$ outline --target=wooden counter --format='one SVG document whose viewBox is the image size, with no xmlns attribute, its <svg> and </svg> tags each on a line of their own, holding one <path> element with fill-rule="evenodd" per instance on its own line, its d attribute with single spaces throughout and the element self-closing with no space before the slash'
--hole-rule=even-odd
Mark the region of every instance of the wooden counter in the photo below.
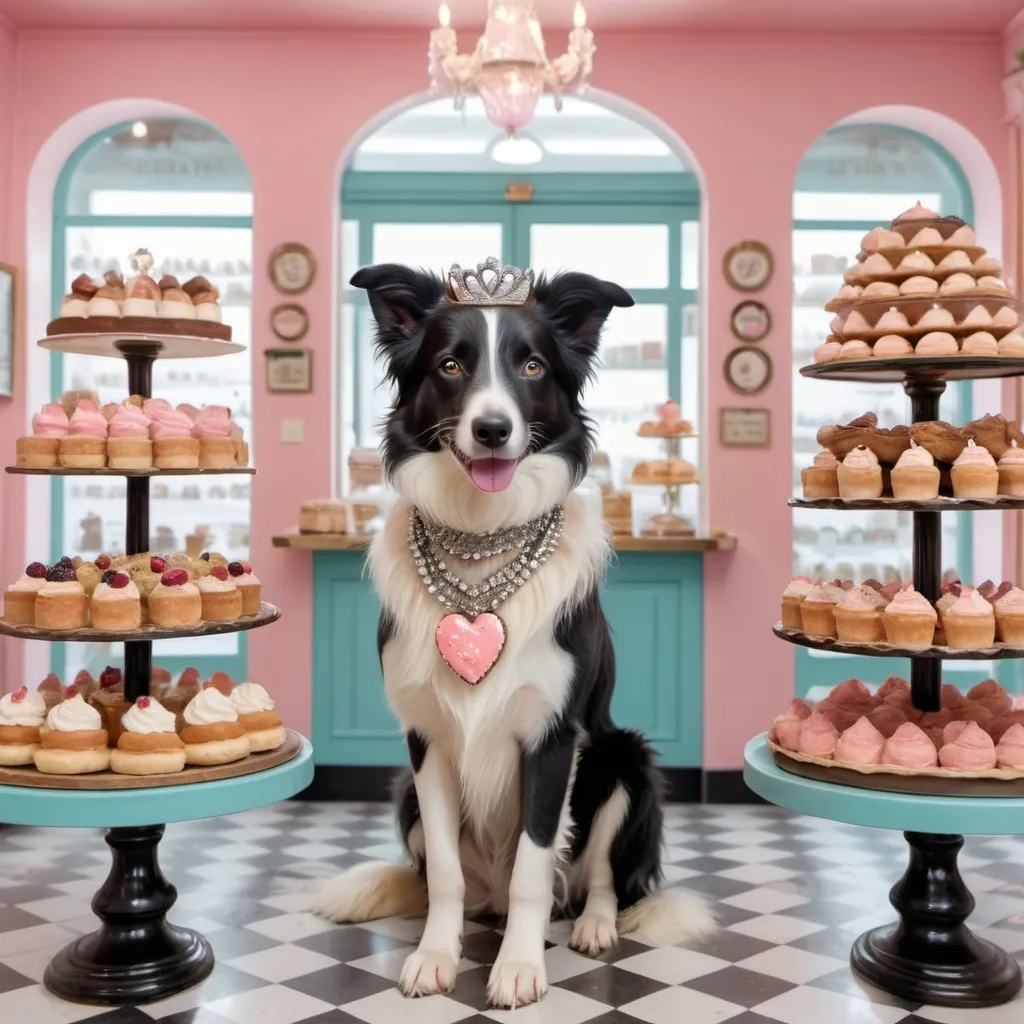
<svg viewBox="0 0 1024 1024">
<path fill-rule="evenodd" d="M 723 533 L 714 533 L 710 536 L 701 536 L 677 538 L 657 538 L 617 535 L 613 537 L 613 548 L 618 551 L 687 552 L 730 551 L 736 549 L 737 537 Z M 278 547 L 317 551 L 363 550 L 368 546 L 371 537 L 361 534 L 304 534 L 293 530 L 273 537 L 273 546 Z"/>
</svg>

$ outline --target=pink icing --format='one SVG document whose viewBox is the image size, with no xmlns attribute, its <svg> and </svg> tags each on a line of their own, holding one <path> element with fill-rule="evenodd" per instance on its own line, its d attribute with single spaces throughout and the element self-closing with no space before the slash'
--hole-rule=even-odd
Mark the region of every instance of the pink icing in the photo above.
<svg viewBox="0 0 1024 1024">
<path fill-rule="evenodd" d="M 903 468 L 920 466 L 929 467 L 934 466 L 934 459 L 930 452 L 925 448 L 917 445 L 915 441 L 911 440 L 911 447 L 903 452 L 900 456 L 896 464 L 895 468 Z"/>
<path fill-rule="evenodd" d="M 880 592 L 887 602 L 891 602 L 902 587 L 901 583 L 894 581 L 883 586 Z"/>
<path fill-rule="evenodd" d="M 953 463 L 954 466 L 967 465 L 978 465 L 995 466 L 995 461 L 988 449 L 982 446 L 977 445 L 973 439 L 969 439 L 967 445 Z"/>
<path fill-rule="evenodd" d="M 775 718 L 773 725 L 773 732 L 776 742 L 787 750 L 799 751 L 800 738 L 804 720 L 791 715 L 787 714 Z"/>
<path fill-rule="evenodd" d="M 150 419 L 142 410 L 133 405 L 121 405 L 116 411 L 109 424 L 109 437 L 114 438 L 125 438 L 148 439 L 150 430 Z"/>
<path fill-rule="evenodd" d="M 887 696 L 884 700 L 884 704 L 897 709 L 903 713 L 907 720 L 917 722 L 922 716 L 922 712 L 913 706 L 912 700 L 910 694 L 895 693 Z"/>
<path fill-rule="evenodd" d="M 1024 726 L 1018 723 L 1013 725 L 1003 734 L 995 751 L 998 767 L 1020 770 L 1024 769 Z"/>
<path fill-rule="evenodd" d="M 989 679 L 972 687 L 967 694 L 967 698 L 985 707 L 995 715 L 1008 714 L 1012 708 L 1012 698 L 995 680 Z"/>
<path fill-rule="evenodd" d="M 943 744 L 951 743 L 955 742 L 963 732 L 971 723 L 963 721 L 953 721 L 947 723 L 942 730 L 942 738 Z"/>
<path fill-rule="evenodd" d="M 995 607 L 997 612 L 1005 614 L 1024 613 L 1024 590 L 1015 587 L 1002 596 L 997 598 L 995 602 Z"/>
<path fill-rule="evenodd" d="M 836 685 L 828 695 L 828 700 L 841 707 L 847 707 L 853 705 L 862 705 L 873 706 L 875 702 L 871 693 L 862 681 L 851 678 Z"/>
<path fill-rule="evenodd" d="M 879 611 L 886 606 L 886 599 L 878 592 L 869 587 L 861 585 L 849 590 L 838 603 L 836 608 L 851 611 Z"/>
<path fill-rule="evenodd" d="M 941 685 L 941 703 L 943 708 L 947 708 L 954 712 L 967 706 L 967 698 L 952 684 L 947 683 Z"/>
<path fill-rule="evenodd" d="M 108 436 L 108 422 L 95 404 L 90 400 L 81 400 L 71 417 L 69 425 L 69 435 L 83 435 L 104 438 Z"/>
<path fill-rule="evenodd" d="M 232 421 L 230 428 L 230 436 L 233 441 L 238 442 L 244 442 L 244 433 L 241 427 L 236 423 Z"/>
<path fill-rule="evenodd" d="M 813 709 L 807 701 L 800 699 L 794 699 L 787 710 L 786 714 L 798 718 L 802 720 L 810 717 Z"/>
<path fill-rule="evenodd" d="M 879 764 L 886 739 L 867 717 L 861 717 L 854 725 L 840 735 L 835 746 L 834 756 L 836 761 L 854 765 L 870 765 Z"/>
<path fill-rule="evenodd" d="M 908 681 L 902 678 L 894 676 L 890 676 L 881 685 L 876 693 L 878 697 L 884 699 L 894 693 L 906 694 L 909 698 L 910 692 L 910 685 Z"/>
<path fill-rule="evenodd" d="M 999 464 L 1007 464 L 1011 463 L 1016 464 L 1024 463 L 1024 451 L 1019 448 L 1016 440 L 1011 438 L 1010 447 L 1005 450 L 998 460 Z"/>
<path fill-rule="evenodd" d="M 964 707 L 957 709 L 955 713 L 955 717 L 960 720 L 974 722 L 985 725 L 992 720 L 994 716 L 992 711 L 981 703 L 971 700 L 967 700 Z"/>
<path fill-rule="evenodd" d="M 860 445 L 850 451 L 843 460 L 843 465 L 852 468 L 868 468 L 877 467 L 879 464 L 876 454 L 865 446 Z"/>
<path fill-rule="evenodd" d="M 203 439 L 230 439 L 231 430 L 230 412 L 226 407 L 214 406 L 207 406 L 201 410 L 192 430 L 192 436 Z"/>
<path fill-rule="evenodd" d="M 886 742 L 881 763 L 914 769 L 933 767 L 939 762 L 935 745 L 923 731 L 915 724 L 909 722 L 900 726 Z"/>
<path fill-rule="evenodd" d="M 886 740 L 892 736 L 899 727 L 907 721 L 907 716 L 898 708 L 887 703 L 883 704 L 871 711 L 868 717 L 871 723 Z"/>
<path fill-rule="evenodd" d="M 851 727 L 861 715 L 868 710 L 866 706 L 848 704 L 842 707 L 834 703 L 829 699 L 819 701 L 814 711 L 823 715 L 828 718 L 839 732 Z"/>
<path fill-rule="evenodd" d="M 825 757 L 831 757 L 835 750 L 839 732 L 826 715 L 817 710 L 802 724 L 799 751 L 812 756 Z"/>
<path fill-rule="evenodd" d="M 37 437 L 62 437 L 68 435 L 69 425 L 68 417 L 59 403 L 51 403 L 43 406 L 41 412 L 34 415 L 32 421 L 32 427 L 33 435 Z"/>
<path fill-rule="evenodd" d="M 886 609 L 887 614 L 898 614 L 929 615 L 934 621 L 937 617 L 937 613 L 925 597 L 914 589 L 912 584 L 907 584 L 894 594 Z"/>
<path fill-rule="evenodd" d="M 834 468 L 839 464 L 833 452 L 828 449 L 823 449 L 814 456 L 813 465 L 819 468 Z"/>
<path fill-rule="evenodd" d="M 953 739 L 945 743 L 939 752 L 939 761 L 943 767 L 959 770 L 981 771 L 995 768 L 997 757 L 993 740 L 977 723 L 971 722 Z M 947 730 L 953 729 L 951 725 Z"/>
<path fill-rule="evenodd" d="M 974 587 L 965 587 L 957 599 L 945 614 L 949 615 L 954 614 L 968 616 L 991 616 L 993 612 L 992 606 Z"/>
<path fill-rule="evenodd" d="M 167 400 L 161 399 L 145 399 L 143 406 L 143 410 L 152 420 L 158 411 L 170 411 L 174 408 Z"/>
<path fill-rule="evenodd" d="M 194 406 L 188 403 L 180 403 L 177 407 L 178 411 L 187 414 L 194 423 L 197 420 L 200 414 L 200 410 Z"/>
<path fill-rule="evenodd" d="M 175 410 L 168 405 L 164 408 L 146 403 L 145 412 L 151 418 L 150 435 L 153 440 L 161 440 L 187 438 L 192 437 L 192 422 L 187 414 Z"/>
</svg>

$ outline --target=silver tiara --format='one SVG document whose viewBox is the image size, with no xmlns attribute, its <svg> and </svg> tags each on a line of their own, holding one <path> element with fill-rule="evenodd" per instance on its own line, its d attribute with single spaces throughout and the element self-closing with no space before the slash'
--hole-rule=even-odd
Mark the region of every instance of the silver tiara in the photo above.
<svg viewBox="0 0 1024 1024">
<path fill-rule="evenodd" d="M 512 306 L 525 304 L 530 298 L 534 283 L 534 271 L 529 269 L 522 271 L 518 268 L 502 264 L 497 258 L 492 257 L 477 265 L 476 269 L 462 269 L 457 263 L 451 266 L 448 279 L 449 298 L 456 303 L 486 306 Z"/>
</svg>

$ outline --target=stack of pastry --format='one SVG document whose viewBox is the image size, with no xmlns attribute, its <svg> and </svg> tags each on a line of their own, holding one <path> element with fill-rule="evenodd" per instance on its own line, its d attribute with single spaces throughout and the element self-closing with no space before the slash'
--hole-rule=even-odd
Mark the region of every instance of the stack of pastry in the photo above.
<svg viewBox="0 0 1024 1024">
<path fill-rule="evenodd" d="M 825 308 L 838 314 L 831 323 L 831 335 L 814 352 L 815 361 L 971 356 L 1024 358 L 1024 335 L 1019 330 L 1019 304 L 1003 280 L 1001 263 L 975 244 L 974 230 L 958 217 L 945 217 L 918 204 L 887 225 L 874 228 L 864 236 L 856 262 L 845 272 L 843 288 Z"/>
<path fill-rule="evenodd" d="M 680 404 L 670 399 L 657 407 L 658 419 L 642 422 L 636 434 L 641 437 L 680 437 L 692 435 L 693 431 L 692 423 L 682 418 Z"/>
<path fill-rule="evenodd" d="M 876 499 L 885 495 L 904 500 L 929 500 L 941 495 L 964 499 L 994 499 L 998 497 L 1024 497 L 1024 436 L 1017 424 L 1000 415 L 987 415 L 958 428 L 941 421 L 921 421 L 908 426 L 878 428 L 876 415 L 869 413 L 846 424 L 822 427 L 816 436 L 822 449 L 802 474 L 804 498 Z"/>
<path fill-rule="evenodd" d="M 604 519 L 614 535 L 631 535 L 633 531 L 632 516 L 632 495 L 627 491 L 605 491 L 602 495 L 603 511 Z"/>
<path fill-rule="evenodd" d="M 325 534 L 353 532 L 351 508 L 347 501 L 336 499 L 315 499 L 302 502 L 299 515 L 299 533 Z"/>
</svg>

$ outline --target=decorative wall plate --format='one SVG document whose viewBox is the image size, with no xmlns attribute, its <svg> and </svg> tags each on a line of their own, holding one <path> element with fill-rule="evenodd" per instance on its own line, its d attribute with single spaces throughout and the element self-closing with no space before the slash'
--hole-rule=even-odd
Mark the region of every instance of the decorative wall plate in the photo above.
<svg viewBox="0 0 1024 1024">
<path fill-rule="evenodd" d="M 771 380 L 773 369 L 771 358 L 763 349 L 746 346 L 733 349 L 726 358 L 724 369 L 727 382 L 737 391 L 744 394 L 754 394 L 763 390 Z"/>
<path fill-rule="evenodd" d="M 730 326 L 735 337 L 740 341 L 751 343 L 760 341 L 770 332 L 772 323 L 770 312 L 764 304 L 751 300 L 739 303 L 732 311 L 730 318 Z"/>
<path fill-rule="evenodd" d="M 298 294 L 306 291 L 313 282 L 316 272 L 316 261 L 310 249 L 300 243 L 283 243 L 273 250 L 268 260 L 268 273 L 276 288 L 283 293 Z"/>
<path fill-rule="evenodd" d="M 733 246 L 726 252 L 723 262 L 723 271 L 727 281 L 734 288 L 740 291 L 751 292 L 761 290 L 771 278 L 773 270 L 773 260 L 771 252 L 767 246 L 762 243 L 748 240 Z"/>
<path fill-rule="evenodd" d="M 276 337 L 285 342 L 293 342 L 301 340 L 307 334 L 309 327 L 308 313 L 303 306 L 293 303 L 287 303 L 275 306 L 270 315 L 270 323 L 272 330 Z"/>
</svg>

